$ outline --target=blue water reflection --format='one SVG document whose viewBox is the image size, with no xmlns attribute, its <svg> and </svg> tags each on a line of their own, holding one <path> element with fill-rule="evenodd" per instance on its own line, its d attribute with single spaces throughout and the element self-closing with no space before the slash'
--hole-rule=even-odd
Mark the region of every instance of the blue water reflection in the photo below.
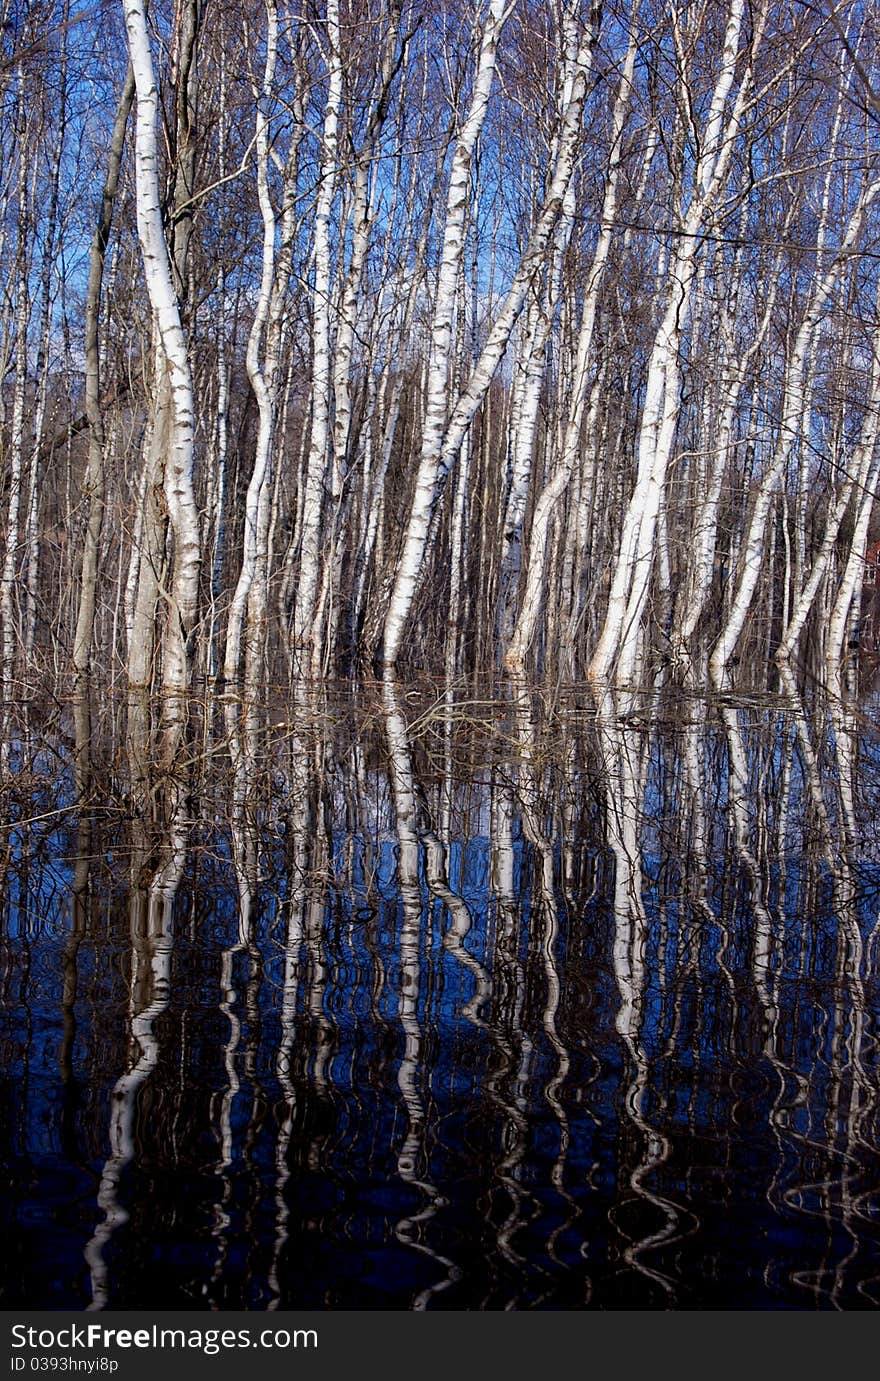
<svg viewBox="0 0 880 1381">
<path fill-rule="evenodd" d="M 390 695 L 361 743 L 286 741 L 271 751 L 285 806 L 254 799 L 229 828 L 215 808 L 192 831 L 179 882 L 153 887 L 164 845 L 128 823 L 84 840 L 75 820 L 13 831 L 5 881 L 0 999 L 3 1306 L 270 1308 L 874 1308 L 880 1299 L 877 923 L 880 880 L 870 755 L 842 755 L 822 736 L 823 772 L 811 769 L 798 707 L 702 709 L 681 722 L 646 717 L 630 725 L 581 714 L 547 735 L 527 697 L 501 715 L 496 748 L 476 757 L 461 736 L 440 764 Z M 809 732 L 825 735 L 825 719 L 811 715 Z"/>
</svg>

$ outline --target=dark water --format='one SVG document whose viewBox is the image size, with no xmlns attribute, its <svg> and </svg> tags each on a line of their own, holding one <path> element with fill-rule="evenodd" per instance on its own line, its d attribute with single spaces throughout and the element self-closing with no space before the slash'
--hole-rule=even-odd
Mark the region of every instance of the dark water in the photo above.
<svg viewBox="0 0 880 1381">
<path fill-rule="evenodd" d="M 63 782 L 28 807 L 42 819 L 9 830 L 0 949 L 2 1307 L 116 1307 L 468 1309 L 873 1308 L 880 1302 L 880 1189 L 877 944 L 880 897 L 880 769 L 870 710 L 847 716 L 797 701 L 715 706 L 678 699 L 599 719 L 584 696 L 553 707 L 527 696 L 516 706 L 432 703 L 423 693 L 388 692 L 369 707 L 328 712 L 308 729 L 277 725 L 238 799 L 218 776 L 165 831 L 50 814 Z"/>
</svg>

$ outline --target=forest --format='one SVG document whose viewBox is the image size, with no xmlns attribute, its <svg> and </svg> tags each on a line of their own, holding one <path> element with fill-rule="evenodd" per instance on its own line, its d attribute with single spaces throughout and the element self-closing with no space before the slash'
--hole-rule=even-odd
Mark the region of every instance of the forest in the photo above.
<svg viewBox="0 0 880 1381">
<path fill-rule="evenodd" d="M 7 767 L 22 711 L 59 697 L 76 707 L 76 760 L 86 776 L 93 746 L 123 723 L 133 782 L 153 763 L 172 770 L 192 735 L 197 702 L 237 754 L 251 718 L 315 682 L 423 672 L 456 683 L 499 674 L 563 685 L 589 681 L 624 710 L 640 687 L 766 688 L 809 676 L 839 698 L 855 691 L 880 423 L 877 9 L 870 3 L 511 0 L 344 0 L 238 5 L 232 0 L 93 6 L 5 0 L 2 21 L 2 179 L 0 183 L 2 532 L 0 587 L 0 734 Z"/>
<path fill-rule="evenodd" d="M 868 1308 L 878 1306 L 880 826 L 880 520 L 880 9 L 869 0 L 150 0 L 0 0 L 0 1221 L 9 1249 L 0 1268 L 3 1307 L 266 1309 Z"/>
</svg>

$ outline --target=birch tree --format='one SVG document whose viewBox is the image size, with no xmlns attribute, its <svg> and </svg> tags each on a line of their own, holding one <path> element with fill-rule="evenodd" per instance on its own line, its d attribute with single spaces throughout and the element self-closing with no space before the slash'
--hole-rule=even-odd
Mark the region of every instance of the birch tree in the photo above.
<svg viewBox="0 0 880 1381">
<path fill-rule="evenodd" d="M 168 605 L 162 651 L 163 665 L 162 679 L 164 726 L 162 753 L 166 765 L 173 763 L 185 728 L 190 669 L 189 639 L 197 614 L 200 555 L 200 533 L 193 489 L 193 444 L 194 410 L 192 377 L 178 298 L 172 278 L 172 265 L 162 219 L 157 144 L 158 93 L 144 7 L 139 0 L 122 0 L 136 95 L 135 168 L 137 192 L 137 224 L 147 289 L 157 334 L 155 400 L 152 428 L 174 545 L 172 574 L 167 588 L 160 592 Z"/>
<path fill-rule="evenodd" d="M 331 263 L 330 222 L 338 176 L 338 130 L 342 93 L 342 56 L 338 0 L 327 0 L 325 61 L 328 75 L 327 95 L 324 116 L 313 250 L 314 282 L 312 301 L 312 370 L 310 403 L 311 421 L 299 537 L 299 566 L 292 618 L 292 638 L 295 656 L 303 672 L 307 668 L 314 629 L 313 625 L 320 572 L 321 523 L 324 512 L 324 492 L 331 434 L 332 371 L 331 342 Z"/>
</svg>

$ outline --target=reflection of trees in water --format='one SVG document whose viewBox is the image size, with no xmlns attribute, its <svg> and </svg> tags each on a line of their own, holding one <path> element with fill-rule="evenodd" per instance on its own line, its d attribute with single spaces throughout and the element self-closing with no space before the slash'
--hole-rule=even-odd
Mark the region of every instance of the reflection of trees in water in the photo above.
<svg viewBox="0 0 880 1381">
<path fill-rule="evenodd" d="M 431 1220 L 445 1201 L 430 1177 L 425 1139 L 426 1112 L 422 1086 L 425 1079 L 424 1039 L 419 1014 L 422 981 L 420 953 L 425 920 L 421 888 L 420 840 L 428 832 L 424 820 L 420 829 L 420 805 L 412 769 L 406 731 L 394 685 L 389 680 L 383 687 L 391 778 L 397 821 L 397 871 L 402 913 L 399 937 L 399 980 L 398 1017 L 404 1043 L 396 1077 L 407 1120 L 405 1136 L 397 1155 L 397 1171 L 404 1182 L 418 1190 L 423 1201 L 417 1212 L 407 1214 L 394 1227 L 398 1240 L 435 1261 L 439 1277 L 413 1300 L 413 1308 L 426 1309 L 432 1295 L 449 1287 L 461 1274 L 454 1262 L 431 1246 L 428 1235 Z M 433 894 L 452 902 L 452 914 L 458 918 L 461 933 L 454 936 L 459 955 L 463 952 L 462 939 L 470 924 L 464 902 L 453 894 L 446 883 L 443 846 L 434 834 L 430 836 L 428 875 Z"/>
<path fill-rule="evenodd" d="M 95 1162 L 85 1123 L 96 1109 L 105 1130 L 85 1250 L 92 1308 L 127 1302 L 143 1278 L 170 1299 L 230 1308 L 393 1303 L 405 1307 L 676 1306 L 722 1300 L 746 1278 L 753 1298 L 824 1307 L 876 1302 L 876 877 L 869 867 L 865 745 L 854 716 L 801 697 L 785 673 L 778 702 L 626 701 L 541 703 L 522 685 L 490 717 L 442 695 L 434 704 L 388 681 L 380 703 L 362 708 L 303 695 L 298 715 L 277 734 L 251 723 L 227 822 L 222 781 L 191 816 L 181 794 L 166 821 L 132 832 L 128 916 L 106 886 L 107 836 L 95 819 L 81 827 L 66 874 L 38 828 L 11 848 L 1 954 L 5 1007 L 25 983 L 15 1074 L 26 1101 L 42 1096 L 32 1073 L 47 1012 L 56 1025 L 62 1147 L 71 1161 Z M 165 1285 L 153 1265 L 177 1234 L 194 1245 Z M 11 1133 L 22 1154 L 41 1155 L 23 1114 Z M 754 1233 L 748 1267 L 740 1261 L 745 1231 Z M 68 916 L 45 901 L 67 896 Z"/>
<path fill-rule="evenodd" d="M 130 905 L 131 963 L 129 985 L 127 1066 L 112 1088 L 108 1137 L 110 1153 L 104 1165 L 96 1200 L 104 1215 L 84 1249 L 91 1276 L 91 1309 L 100 1310 L 112 1302 L 106 1252 L 113 1235 L 130 1220 L 119 1192 L 125 1169 L 135 1160 L 137 1152 L 135 1125 L 139 1093 L 154 1074 L 159 1055 L 159 1042 L 154 1025 L 167 1009 L 171 994 L 171 961 L 173 945 L 172 911 L 185 861 L 186 833 L 180 818 L 173 819 L 157 872 L 148 891 L 132 890 Z M 136 860 L 143 852 L 143 842 L 136 838 L 132 858 Z"/>
</svg>

